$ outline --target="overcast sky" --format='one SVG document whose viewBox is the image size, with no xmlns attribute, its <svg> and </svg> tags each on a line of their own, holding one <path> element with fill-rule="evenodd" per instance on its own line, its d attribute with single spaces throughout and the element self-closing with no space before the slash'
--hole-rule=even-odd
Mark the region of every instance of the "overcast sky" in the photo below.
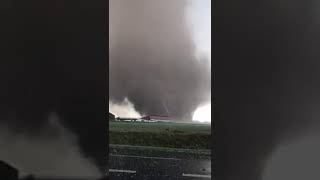
<svg viewBox="0 0 320 180">
<path fill-rule="evenodd" d="M 187 15 L 186 15 L 188 23 L 190 24 L 191 30 L 194 36 L 194 40 L 197 46 L 197 50 L 198 50 L 200 54 L 205 53 L 205 55 L 211 59 L 211 0 L 189 0 L 189 6 L 187 10 Z"/>
</svg>

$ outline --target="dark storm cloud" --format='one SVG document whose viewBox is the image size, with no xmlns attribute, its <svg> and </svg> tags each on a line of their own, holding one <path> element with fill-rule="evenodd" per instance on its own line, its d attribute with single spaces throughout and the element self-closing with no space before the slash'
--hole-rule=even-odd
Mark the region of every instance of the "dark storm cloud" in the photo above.
<svg viewBox="0 0 320 180">
<path fill-rule="evenodd" d="M 251 1 L 247 2 L 233 1 L 224 1 L 217 6 L 215 32 L 215 48 L 214 95 L 216 102 L 215 116 L 216 142 L 217 156 L 218 160 L 216 164 L 218 179 L 225 180 L 261 180 L 266 161 L 273 156 L 273 152 L 289 140 L 294 141 L 296 137 L 304 134 L 309 126 L 313 126 L 315 130 L 319 130 L 318 117 L 320 80 L 319 47 L 319 15 L 316 10 L 319 6 L 313 1 Z M 296 174 L 293 170 L 282 173 Z M 304 164 L 306 169 L 312 166 Z"/>
<path fill-rule="evenodd" d="M 118 103 L 123 101 L 126 97 L 134 104 L 137 111 L 143 114 L 154 114 L 167 115 L 167 108 L 170 115 L 182 119 L 190 120 L 192 114 L 199 104 L 206 102 L 210 97 L 210 65 L 206 59 L 201 61 L 195 58 L 195 47 L 185 19 L 185 9 L 188 1 L 184 0 L 137 0 L 133 1 L 127 0 L 110 0 L 110 29 L 109 82 L 109 97 L 111 101 Z"/>
<path fill-rule="evenodd" d="M 11 129 L 10 131 L 34 138 L 55 137 L 55 132 L 47 131 L 46 127 L 51 127 L 47 116 L 53 112 L 57 113 L 61 124 L 66 127 L 78 136 L 78 143 L 85 156 L 94 159 L 99 168 L 106 168 L 107 146 L 107 125 L 104 118 L 104 110 L 107 81 L 106 38 L 106 28 L 105 1 L 87 1 L 83 0 L 77 1 L 51 1 L 33 0 L 29 1 L 13 0 L 3 2 L 0 10 L 1 16 L 0 51 L 0 81 L 1 85 L 0 92 L 0 121 Z"/>
<path fill-rule="evenodd" d="M 1 124 L 0 129 L 0 142 L 1 146 L 0 155 L 0 159 L 12 165 L 19 170 L 19 176 L 21 177 L 32 174 L 38 177 L 66 177 L 70 178 L 81 177 L 99 178 L 101 175 L 97 167 L 90 158 L 84 157 L 77 143 L 77 136 L 59 124 L 58 117 L 54 114 L 49 115 L 50 127 L 42 128 L 47 131 L 51 131 L 50 136 L 40 137 L 35 137 L 25 136 L 25 134 L 18 134 L 8 129 L 5 124 Z M 42 134 L 46 135 L 48 134 L 41 133 Z"/>
</svg>

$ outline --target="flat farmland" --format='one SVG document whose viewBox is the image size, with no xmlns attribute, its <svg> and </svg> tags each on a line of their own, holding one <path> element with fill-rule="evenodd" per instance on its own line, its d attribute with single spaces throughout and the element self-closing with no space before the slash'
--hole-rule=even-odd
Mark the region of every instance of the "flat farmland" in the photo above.
<svg viewBox="0 0 320 180">
<path fill-rule="evenodd" d="M 194 149 L 211 149 L 211 126 L 207 124 L 175 123 L 177 122 L 155 122 L 151 123 L 147 122 L 117 122 L 109 121 L 109 140 L 110 144 L 122 145 L 143 146 L 158 147 L 171 148 Z"/>
</svg>

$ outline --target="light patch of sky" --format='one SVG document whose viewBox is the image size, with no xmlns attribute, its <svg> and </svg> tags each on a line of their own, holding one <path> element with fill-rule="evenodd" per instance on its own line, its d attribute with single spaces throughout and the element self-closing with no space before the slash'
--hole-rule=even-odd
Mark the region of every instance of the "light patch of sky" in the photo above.
<svg viewBox="0 0 320 180">
<path fill-rule="evenodd" d="M 195 44 L 197 49 L 196 56 L 201 57 L 206 57 L 211 65 L 211 0 L 188 0 L 188 6 L 186 10 L 186 19 L 191 31 L 193 38 Z M 193 115 L 193 122 L 211 123 L 211 103 L 206 104 L 208 105 L 201 106 L 196 109 Z"/>
<path fill-rule="evenodd" d="M 186 15 L 187 21 L 191 29 L 192 35 L 193 33 L 193 38 L 197 48 L 197 55 L 201 56 L 205 55 L 211 63 L 211 0 L 188 0 L 188 6 L 186 10 Z"/>
</svg>

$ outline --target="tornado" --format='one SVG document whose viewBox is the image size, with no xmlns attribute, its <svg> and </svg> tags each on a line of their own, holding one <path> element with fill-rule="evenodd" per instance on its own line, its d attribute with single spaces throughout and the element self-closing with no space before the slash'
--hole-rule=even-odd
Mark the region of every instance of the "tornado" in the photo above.
<svg viewBox="0 0 320 180">
<path fill-rule="evenodd" d="M 164 0 L 160 1 L 156 0 L 109 0 L 109 7 L 109 101 L 116 104 L 120 104 L 127 100 L 131 102 L 138 113 L 146 115 L 150 114 L 163 115 L 169 115 L 180 121 L 191 121 L 193 113 L 198 106 L 207 102 L 210 98 L 211 82 L 210 75 L 211 71 L 209 61 L 205 58 L 199 58 L 196 54 L 196 49 L 189 26 L 186 21 L 186 8 L 189 2 L 185 0 Z"/>
<path fill-rule="evenodd" d="M 214 119 L 216 134 L 216 154 L 217 160 L 215 165 L 218 179 L 225 180 L 239 179 L 243 180 L 288 179 L 285 177 L 302 177 L 308 179 L 308 176 L 301 176 L 300 172 L 309 172 L 312 168 L 313 164 L 306 164 L 297 157 L 305 156 L 304 152 L 309 152 L 307 158 L 311 159 L 317 156 L 312 150 L 307 149 L 318 145 L 314 138 L 319 136 L 313 133 L 320 129 L 319 122 L 319 69 L 320 69 L 318 48 L 319 34 L 319 14 L 316 10 L 320 5 L 314 1 L 306 1 L 302 2 L 294 1 L 248 1 L 244 2 L 232 1 L 225 1 L 216 6 L 220 10 L 216 12 L 217 22 L 214 35 L 215 53 L 213 57 L 215 66 L 214 73 L 215 77 L 213 86 L 215 102 L 215 113 Z M 292 162 L 288 157 L 295 158 Z M 318 174 L 312 171 L 312 175 Z M 281 168 L 277 165 L 281 164 Z"/>
<path fill-rule="evenodd" d="M 1 4 L 0 12 L 1 16 L 0 45 L 0 80 L 1 84 L 0 97 L 0 128 L 8 131 L 2 131 L 0 159 L 4 159 L 15 165 L 26 173 L 45 175 L 51 175 L 62 176 L 66 175 L 79 176 L 105 174 L 107 167 L 108 146 L 107 135 L 108 124 L 104 116 L 105 112 L 105 99 L 107 95 L 107 70 L 108 64 L 106 52 L 107 46 L 107 22 L 105 1 L 66 1 L 60 0 L 52 2 L 37 0 L 26 1 L 16 0 L 4 0 Z M 54 126 L 50 119 L 51 114 L 55 114 L 59 127 Z M 68 164 L 68 170 L 64 168 L 63 164 Z M 70 159 L 66 157 L 74 157 Z"/>
</svg>

